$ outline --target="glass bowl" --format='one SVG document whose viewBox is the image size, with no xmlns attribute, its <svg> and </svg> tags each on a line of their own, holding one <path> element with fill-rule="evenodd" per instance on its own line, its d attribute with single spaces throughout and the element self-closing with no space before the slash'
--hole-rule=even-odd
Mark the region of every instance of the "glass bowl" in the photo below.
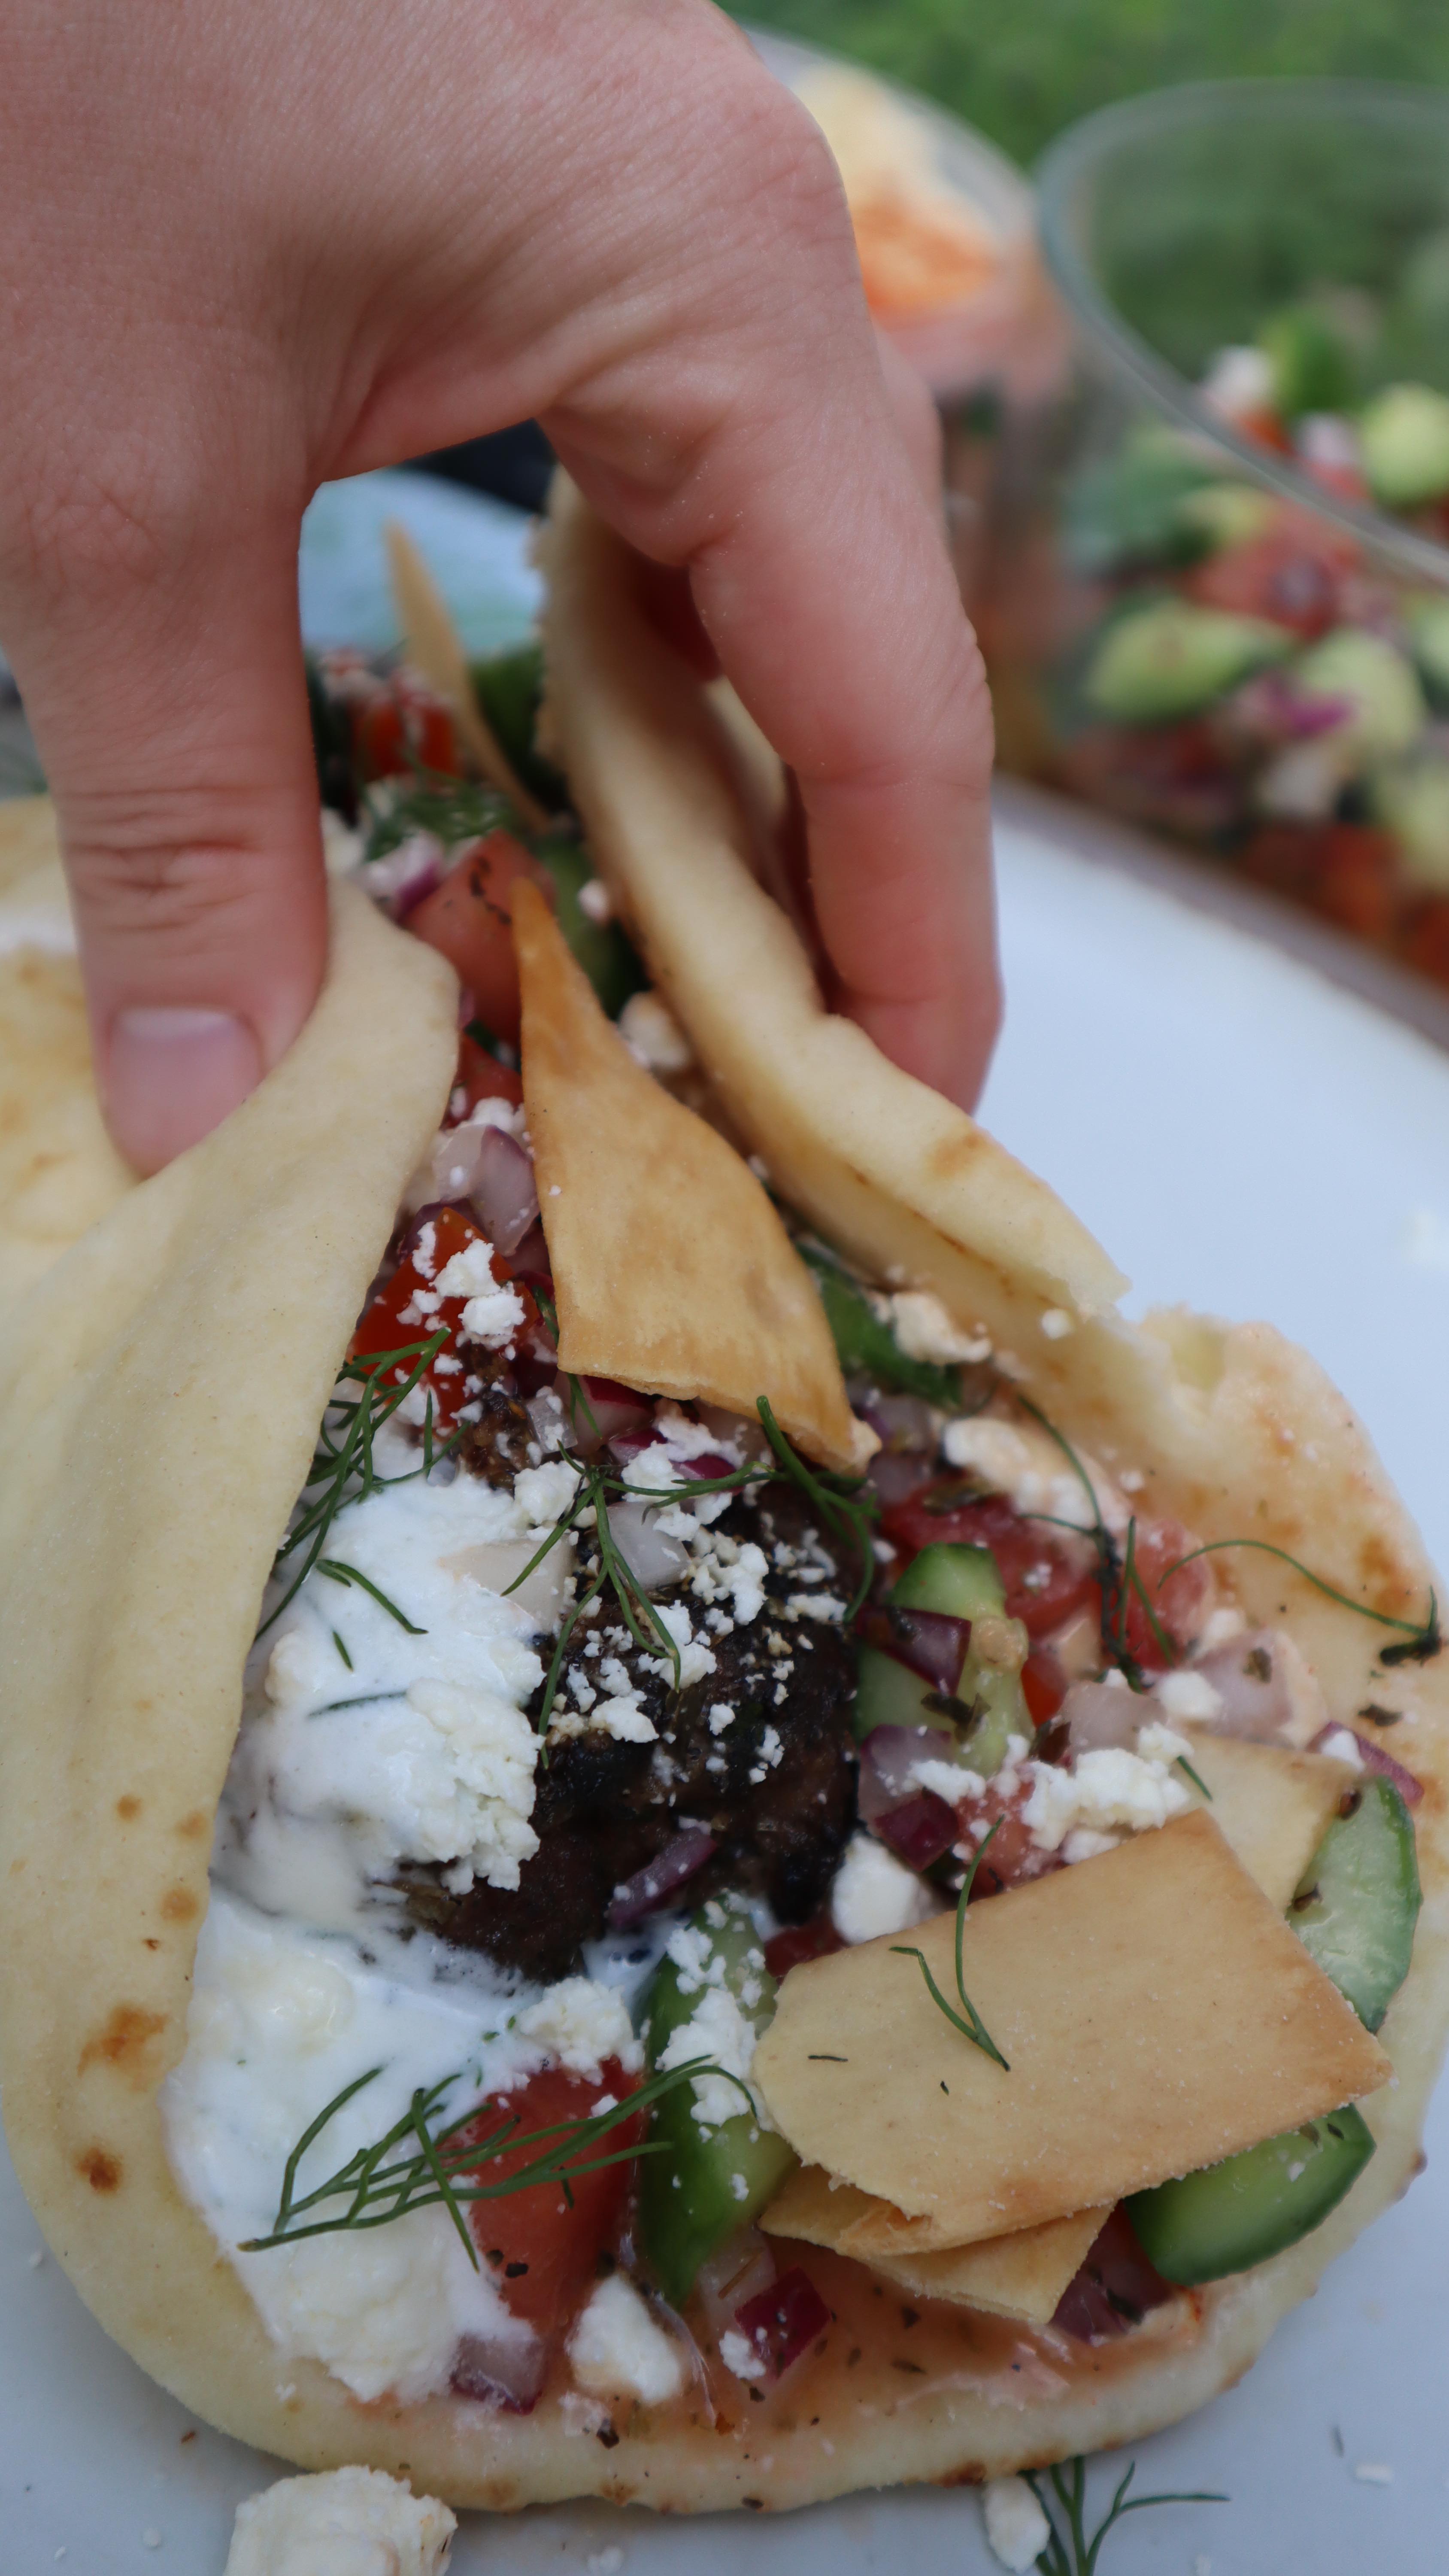
<svg viewBox="0 0 1449 2576">
<path fill-rule="evenodd" d="M 1421 509 L 1414 524 L 1374 509 L 1347 458 L 1345 419 L 1313 414 L 1294 452 L 1275 452 L 1199 388 L 1223 351 L 1248 348 L 1285 308 L 1328 317 L 1359 372 L 1355 403 L 1402 379 L 1449 393 L 1449 97 L 1386 85 L 1278 80 L 1208 84 L 1148 96 L 1090 117 L 1052 147 L 1040 171 L 1041 247 L 1072 330 L 1067 380 L 1001 444 L 978 619 L 992 677 L 1002 762 L 1190 841 L 1449 983 L 1449 544 L 1449 510 Z"/>
</svg>

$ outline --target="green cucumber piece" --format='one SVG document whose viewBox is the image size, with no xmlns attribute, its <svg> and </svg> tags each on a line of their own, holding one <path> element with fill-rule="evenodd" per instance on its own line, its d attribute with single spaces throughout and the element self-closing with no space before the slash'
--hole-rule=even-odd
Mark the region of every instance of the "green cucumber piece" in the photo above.
<svg viewBox="0 0 1449 2576">
<path fill-rule="evenodd" d="M 1147 724 L 1176 721 L 1205 709 L 1256 672 L 1281 659 L 1294 647 L 1294 635 L 1262 618 L 1237 615 L 1173 598 L 1159 599 L 1110 618 L 1090 655 L 1082 679 L 1082 695 L 1092 711 L 1115 722 Z"/>
<path fill-rule="evenodd" d="M 1401 756 L 1415 743 L 1427 721 L 1427 709 L 1414 664 L 1389 641 L 1366 629 L 1341 626 L 1302 654 L 1292 667 L 1290 678 L 1293 695 L 1330 701 L 1338 717 L 1330 738 L 1336 751 L 1362 769 Z"/>
<path fill-rule="evenodd" d="M 1258 344 L 1271 362 L 1275 408 L 1288 421 L 1306 414 L 1346 411 L 1356 394 L 1353 355 L 1343 335 L 1322 313 L 1309 306 L 1289 306 L 1271 317 L 1258 332 Z"/>
<path fill-rule="evenodd" d="M 995 1560 L 988 1548 L 957 1542 L 935 1542 L 922 1549 L 889 1592 L 889 1601 L 902 1607 L 931 1610 L 973 1620 L 1005 1616 L 1005 1596 Z M 983 1663 L 974 1648 L 969 1647 L 955 1697 L 978 1713 L 975 1726 L 959 1741 L 967 1765 L 982 1776 L 991 1777 L 1004 1760 L 1009 1737 L 1015 1732 L 1030 1739 L 1033 1731 L 1017 1675 Z M 926 1705 L 931 1686 L 876 1648 L 861 1647 L 854 1721 L 861 1740 L 877 1725 L 932 1726 L 951 1731 L 949 1716 Z"/>
<path fill-rule="evenodd" d="M 1407 604 L 1406 615 L 1414 656 L 1420 673 L 1438 703 L 1449 701 L 1449 596 L 1434 593 L 1421 595 Z"/>
<path fill-rule="evenodd" d="M 1387 1779 L 1371 1776 L 1364 1781 L 1351 1814 L 1336 1818 L 1329 1826 L 1291 1903 L 1288 1920 L 1317 1964 L 1345 1996 L 1369 2031 L 1379 2030 L 1390 2002 L 1408 1974 L 1421 1895 L 1412 1819 L 1397 1787 Z"/>
<path fill-rule="evenodd" d="M 781 2136 L 760 2126 L 747 2111 L 707 2130 L 696 2122 L 694 2084 L 683 2082 L 656 2104 L 651 2114 L 646 2153 L 639 2162 L 639 2225 L 642 2248 L 670 2303 L 680 2309 L 686 2303 L 701 2265 L 732 2235 L 763 2211 L 797 2158 Z M 693 1918 L 690 1929 L 704 1939 L 706 1984 L 698 1984 L 666 1955 L 649 1990 L 644 2035 L 651 2073 L 674 2031 L 694 2017 L 710 1983 L 721 1982 L 759 2033 L 771 2019 L 777 1990 L 750 1915 L 741 1904 L 712 1902 Z"/>
<path fill-rule="evenodd" d="M 915 1395 L 946 1410 L 956 1410 L 960 1399 L 957 1369 L 911 1358 L 900 1347 L 889 1324 L 876 1313 L 863 1288 L 828 1255 L 806 1241 L 797 1246 L 814 1279 L 834 1339 L 843 1375 L 867 1377 L 878 1385 Z"/>
<path fill-rule="evenodd" d="M 534 843 L 536 855 L 548 869 L 556 891 L 556 917 L 571 950 L 588 977 L 607 1016 L 615 1019 L 631 995 L 643 987 L 646 980 L 638 955 L 617 922 L 595 923 L 584 911 L 579 900 L 580 889 L 596 874 L 585 849 L 573 836 L 549 834 Z"/>
<path fill-rule="evenodd" d="M 1387 387 L 1365 408 L 1358 422 L 1363 468 L 1375 499 L 1384 509 L 1406 510 L 1430 503 L 1449 490 L 1449 397 L 1421 384 L 1404 383 Z"/>
<path fill-rule="evenodd" d="M 1318 2226 L 1344 2196 L 1374 2152 L 1375 2142 L 1360 2112 L 1352 2104 L 1214 2165 L 1128 2198 L 1125 2207 L 1141 2248 L 1164 2279 L 1183 2286 L 1197 2285 L 1249 2269 L 1291 2246 Z"/>
<path fill-rule="evenodd" d="M 1368 791 L 1372 817 L 1393 832 L 1398 842 L 1402 879 L 1416 890 L 1439 895 L 1449 894 L 1449 761 L 1430 753 L 1391 765 L 1370 778 Z"/>
</svg>

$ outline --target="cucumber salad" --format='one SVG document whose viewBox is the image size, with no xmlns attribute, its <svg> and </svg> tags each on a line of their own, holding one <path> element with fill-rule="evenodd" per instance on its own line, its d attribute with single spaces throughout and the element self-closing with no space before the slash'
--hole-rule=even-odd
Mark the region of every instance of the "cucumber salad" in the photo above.
<svg viewBox="0 0 1449 2576">
<path fill-rule="evenodd" d="M 337 656 L 312 675 L 331 860 L 454 962 L 467 987 L 457 1083 L 359 1321 L 265 1599 L 217 1833 L 185 2055 L 163 2093 L 170 2160 L 289 2362 L 318 2360 L 364 2404 L 448 2394 L 496 2413 L 556 2406 L 567 2429 L 609 2446 L 640 2409 L 742 2410 L 756 2431 L 825 2372 L 943 2371 L 1093 2373 L 1141 2336 L 1193 2336 L 1214 2283 L 1266 2260 L 1321 2224 L 1374 2150 L 1352 2099 L 1242 2148 L 1065 2219 L 1061 2279 L 1025 2294 L 957 2257 L 894 2251 L 889 2204 L 832 2179 L 839 2214 L 877 2227 L 879 2254 L 856 2253 L 808 2215 L 811 2168 L 755 2061 L 789 1994 L 846 1953 L 911 1949 L 973 2062 L 990 2040 L 960 1978 L 983 1914 L 1001 1921 L 1203 1817 L 1252 1923 L 1366 2047 L 1409 1969 L 1418 1904 L 1412 1771 L 1390 1751 L 1391 1705 L 1335 1726 L 1314 1673 L 1286 1632 L 1248 1623 L 1233 1594 L 1233 1556 L 1157 1509 L 1135 1460 L 1087 1455 L 1023 1393 L 1014 1360 L 924 1292 L 864 1278 L 819 1237 L 796 1228 L 871 1462 L 859 1478 L 811 1465 L 775 1423 L 560 1369 L 551 1261 L 521 1083 L 507 894 L 520 876 L 541 884 L 604 1009 L 657 1078 L 688 1100 L 700 1089 L 686 1040 L 645 981 L 533 738 L 537 661 L 521 654 L 481 667 L 478 692 L 533 809 L 472 778 L 447 708 L 413 675 Z M 1383 1618 L 1385 1666 L 1438 1650 L 1433 1614 L 1423 1631 Z M 962 2019 L 927 1963 L 954 1915 Z M 807 2062 L 846 2065 L 831 2037 Z"/>
</svg>

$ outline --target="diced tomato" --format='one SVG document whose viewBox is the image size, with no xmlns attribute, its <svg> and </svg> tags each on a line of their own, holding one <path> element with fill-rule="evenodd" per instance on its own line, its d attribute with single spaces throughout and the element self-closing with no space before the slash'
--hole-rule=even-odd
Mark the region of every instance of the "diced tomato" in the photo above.
<svg viewBox="0 0 1449 2576">
<path fill-rule="evenodd" d="M 939 1508 L 960 1480 L 948 1476 L 884 1509 L 881 1524 L 883 1534 L 910 1557 L 932 1542 L 965 1543 L 990 1548 L 1005 1590 L 1007 1616 L 1022 1620 L 1033 1639 L 1048 1636 L 1079 1609 L 1091 1606 L 1094 1589 L 1093 1569 L 1083 1550 L 1067 1547 L 1047 1524 L 1018 1516 L 1004 1496 L 987 1496 L 950 1508 Z"/>
<path fill-rule="evenodd" d="M 460 1038 L 455 1094 L 460 1090 L 464 1096 L 457 1115 L 465 1118 L 482 1099 L 497 1097 L 517 1106 L 522 1106 L 523 1092 L 521 1075 L 502 1064 L 484 1047 L 465 1032 Z"/>
<path fill-rule="evenodd" d="M 570 2160 L 569 2196 L 558 2183 L 535 2186 L 470 2206 L 471 2230 L 491 2276 L 509 2308 L 547 2339 L 562 2336 L 599 2275 L 600 2263 L 617 2245 L 632 2175 L 629 2157 L 642 2145 L 648 2118 L 642 2113 L 623 2120 Z M 598 2082 L 559 2067 L 546 2068 L 490 2105 L 460 2139 L 469 2145 L 495 2132 L 501 2116 L 516 2119 L 515 2138 L 587 2118 L 605 2095 L 624 2102 L 638 2087 L 640 2081 L 614 2060 L 604 2062 Z M 546 2149 L 539 2143 L 506 2148 L 476 2168 L 476 2180 L 487 2184 L 512 2176 Z M 571 2170 L 627 2149 L 622 2161 L 591 2171 Z"/>
<path fill-rule="evenodd" d="M 1211 1560 L 1199 1557 L 1163 1579 L 1167 1569 L 1194 1547 L 1193 1537 L 1179 1522 L 1163 1519 L 1136 1522 L 1133 1541 L 1134 1565 L 1158 1626 L 1179 1654 L 1192 1644 L 1204 1623 L 1214 1588 Z M 1136 1589 L 1131 1590 L 1125 1629 L 1126 1650 L 1147 1672 L 1161 1673 L 1171 1660 L 1163 1651 L 1146 1608 Z"/>
<path fill-rule="evenodd" d="M 1339 621 L 1343 583 L 1355 564 L 1356 548 L 1306 514 L 1286 516 L 1263 534 L 1214 554 L 1187 575 L 1183 588 L 1199 603 L 1225 612 L 1263 618 L 1308 637 L 1320 635 Z"/>
<path fill-rule="evenodd" d="M 451 714 L 444 702 L 408 672 L 397 672 L 354 715 L 354 748 L 365 778 L 378 779 L 421 771 L 461 777 L 463 764 Z"/>
<path fill-rule="evenodd" d="M 467 1394 L 467 1343 L 458 1349 L 458 1334 L 467 1298 L 440 1295 L 432 1283 L 454 1255 L 485 1239 L 479 1226 L 460 1209 L 445 1206 L 428 1219 L 364 1314 L 353 1337 L 351 1356 L 360 1358 L 424 1343 L 444 1327 L 449 1334 L 420 1383 L 433 1395 L 434 1429 L 443 1438 L 452 1432 Z M 495 1282 L 513 1284 L 524 1306 L 525 1321 L 517 1340 L 525 1345 L 541 1322 L 533 1295 L 516 1278 L 506 1258 L 493 1249 L 490 1264 Z M 389 1387 L 404 1383 L 417 1361 L 403 1359 L 379 1373 L 378 1384 Z"/>
<path fill-rule="evenodd" d="M 1397 845 L 1391 832 L 1378 827 L 1342 821 L 1266 825 L 1254 833 L 1240 854 L 1245 871 L 1314 905 L 1359 937 L 1379 941 L 1390 936 L 1396 912 Z"/>
<path fill-rule="evenodd" d="M 467 849 L 440 883 L 408 913 L 407 929 L 446 956 L 473 997 L 475 1014 L 493 1034 L 511 1044 L 518 1039 L 520 1020 L 519 984 L 511 930 L 511 895 L 514 884 L 525 876 L 552 900 L 553 884 L 547 868 L 513 835 L 501 829 L 490 832 Z"/>
<path fill-rule="evenodd" d="M 832 1954 L 845 1946 L 829 1915 L 819 1914 L 804 1924 L 785 1928 L 766 1942 L 764 1954 L 769 1971 L 776 1979 L 783 1979 L 793 1967 Z"/>
<path fill-rule="evenodd" d="M 972 1902 L 1028 1882 L 1063 1866 L 1061 1853 L 1043 1850 L 1033 1839 L 1023 1820 L 1023 1810 L 1031 1794 L 1031 1787 L 1019 1779 L 1005 1794 L 991 1781 L 983 1797 L 972 1802 L 968 1811 L 975 1847 L 980 1850 L 982 1834 L 995 1828 L 972 1884 Z"/>
<path fill-rule="evenodd" d="M 1063 1702 L 1068 1686 L 1067 1676 L 1057 1656 L 1048 1648 L 1036 1648 L 1026 1659 L 1021 1676 L 1023 1696 L 1034 1725 L 1039 1728 L 1055 1717 Z"/>
<path fill-rule="evenodd" d="M 1412 966 L 1441 984 L 1449 985 L 1449 899 L 1437 897 L 1428 900 L 1416 908 L 1407 926 L 1402 943 L 1404 956 Z"/>
</svg>

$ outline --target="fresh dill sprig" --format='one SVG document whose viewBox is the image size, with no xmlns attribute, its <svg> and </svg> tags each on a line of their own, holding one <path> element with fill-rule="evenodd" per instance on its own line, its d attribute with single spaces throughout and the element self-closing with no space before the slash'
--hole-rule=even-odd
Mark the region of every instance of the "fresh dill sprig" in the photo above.
<svg viewBox="0 0 1449 2576">
<path fill-rule="evenodd" d="M 1120 1551 L 1104 1521 L 1093 1483 L 1066 1437 L 1031 1399 L 1018 1390 L 1015 1399 L 1061 1450 L 1082 1487 L 1091 1508 L 1092 1520 L 1088 1530 L 1043 1513 L 1024 1516 L 1075 1529 L 1090 1539 L 1097 1555 L 1101 1638 L 1105 1656 L 1122 1674 L 1131 1689 L 1140 1693 L 1147 1687 L 1143 1670 L 1127 1644 L 1127 1625 L 1133 1591 L 1140 1599 L 1167 1660 L 1172 1663 L 1177 1657 L 1154 1615 L 1135 1562 L 1135 1521 L 1129 1522 L 1126 1551 Z"/>
<path fill-rule="evenodd" d="M 300 1569 L 257 1632 L 264 1635 L 289 1605 L 313 1571 L 322 1566 L 331 1529 L 343 1507 L 380 1487 L 425 1478 L 461 1437 L 461 1429 L 439 1447 L 433 1439 L 431 1395 L 426 1402 L 422 1466 L 395 1476 L 380 1475 L 374 1457 L 375 1435 L 412 1393 L 449 1337 L 446 1325 L 423 1340 L 345 1360 L 326 1411 L 298 1511 L 274 1561 L 274 1577 L 300 1552 Z M 355 1569 L 328 1562 L 330 1579 L 356 1584 L 373 1593 L 403 1626 L 410 1626 L 396 1606 Z M 382 1387 L 380 1379 L 392 1369 L 404 1372 L 394 1386 Z"/>
<path fill-rule="evenodd" d="M 315 1568 L 319 1574 L 347 1588 L 362 1587 L 408 1634 L 421 1635 L 427 1631 L 409 1620 L 403 1612 L 379 1586 L 357 1568 L 324 1558 L 317 1558 Z"/>
<path fill-rule="evenodd" d="M 1093 2535 L 1086 2531 L 1086 2460 L 1079 2455 L 1064 2466 L 1070 2470 L 1070 2483 L 1061 2464 L 1049 2469 L 1050 2495 L 1044 2494 L 1036 2472 L 1026 2471 L 1026 2480 L 1051 2525 L 1051 2538 L 1035 2563 L 1040 2576 L 1096 2576 L 1101 2549 L 1111 2529 L 1130 2512 L 1159 2506 L 1195 2502 L 1228 2502 L 1224 2494 L 1206 2491 L 1171 2492 L 1127 2498 L 1137 2465 L 1131 2463 L 1118 2485 L 1109 2508 Z M 1060 2525 L 1052 2509 L 1053 2499 L 1065 2520 Z"/>
<path fill-rule="evenodd" d="M 510 800 L 492 787 L 460 779 L 413 762 L 410 784 L 388 799 L 367 799 L 363 808 L 368 818 L 363 855 L 365 863 L 383 859 L 413 835 L 428 832 L 449 848 L 477 839 L 501 827 L 520 835 L 525 829 Z"/>
<path fill-rule="evenodd" d="M 1413 1662 L 1426 1663 L 1439 1655 L 1444 1642 L 1440 1625 L 1435 1592 L 1430 1588 L 1428 1614 L 1422 1623 L 1395 1617 L 1355 1600 L 1320 1577 L 1285 1550 L 1273 1544 L 1252 1538 L 1239 1538 L 1207 1543 L 1188 1552 L 1167 1569 L 1162 1580 L 1198 1558 L 1240 1547 L 1269 1555 L 1285 1563 L 1322 1595 L 1375 1624 L 1403 1632 L 1403 1642 L 1387 1646 L 1380 1654 L 1379 1662 L 1390 1667 Z"/>
<path fill-rule="evenodd" d="M 1185 1755 L 1175 1757 L 1175 1767 L 1179 1768 L 1199 1792 L 1209 1803 L 1213 1803 L 1213 1794 L 1196 1769 Z"/>
<path fill-rule="evenodd" d="M 475 2269 L 480 2266 L 462 2210 L 472 2203 L 495 2200 L 542 2185 L 558 2184 L 571 2206 L 573 2182 L 639 2155 L 669 2151 L 666 2140 L 627 2146 L 578 2161 L 618 2128 L 694 2077 L 722 2076 L 754 2107 L 745 2083 L 704 2056 L 654 2076 L 605 2111 L 519 2133 L 519 2115 L 486 2101 L 438 2126 L 439 2112 L 460 2077 L 457 2072 L 413 2093 L 406 2113 L 380 2138 L 356 2152 L 314 2189 L 298 2197 L 300 2163 L 339 2112 L 383 2071 L 375 2066 L 342 2089 L 305 2129 L 287 2158 L 276 2217 L 268 2235 L 243 2242 L 239 2251 L 260 2251 L 319 2235 L 381 2227 L 424 2207 L 445 2206 Z M 515 2171 L 486 2181 L 487 2165 L 535 2149 Z M 461 2136 L 492 2111 L 500 2111 L 499 2124 L 479 2139 Z M 340 2199 L 348 2205 L 338 2214 L 316 2217 L 308 2214 Z"/>
<path fill-rule="evenodd" d="M 892 1945 L 893 1954 L 915 1957 L 933 2001 L 960 2033 L 1004 2070 L 1010 2072 L 1009 2063 L 991 2037 L 964 1985 L 963 1947 L 967 1908 L 976 1872 L 1003 1819 L 998 1817 L 983 1839 L 968 1868 L 957 1902 L 955 1930 L 955 1977 L 962 2010 L 959 2014 L 942 1994 L 922 1950 L 910 1945 Z"/>
<path fill-rule="evenodd" d="M 787 1476 L 803 1490 L 830 1529 L 857 1549 L 861 1567 L 857 1587 L 846 1613 L 847 1624 L 855 1618 L 868 1596 L 875 1570 L 870 1525 L 880 1506 L 864 1477 L 846 1478 L 810 1470 L 779 1426 L 767 1396 L 757 1397 L 757 1412 L 775 1458 Z"/>
</svg>

